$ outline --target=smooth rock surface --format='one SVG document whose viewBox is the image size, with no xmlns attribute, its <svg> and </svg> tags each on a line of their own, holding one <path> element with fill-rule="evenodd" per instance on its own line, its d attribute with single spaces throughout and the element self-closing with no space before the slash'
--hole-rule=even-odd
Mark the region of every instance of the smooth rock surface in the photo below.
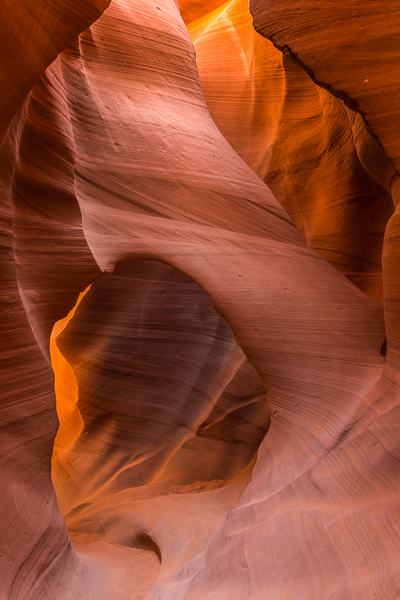
<svg viewBox="0 0 400 600">
<path fill-rule="evenodd" d="M 280 203 L 287 211 L 309 245 L 367 294 L 383 303 L 381 258 L 384 232 L 388 220 L 393 212 L 393 202 L 386 182 L 373 180 L 378 176 L 376 167 L 371 173 L 370 163 L 361 163 L 352 125 L 353 115 L 339 100 L 313 82 L 304 70 L 255 31 L 246 0 L 233 0 L 221 11 L 216 11 L 188 26 L 194 42 L 200 77 L 210 113 L 224 136 L 243 159 L 268 185 Z M 374 164 L 379 165 L 376 155 L 369 147 L 367 153 Z"/>
<path fill-rule="evenodd" d="M 4 124 L 10 122 L 0 152 L 2 274 L 1 361 L 0 600 L 395 600 L 400 594 L 399 476 L 399 287 L 398 216 L 389 203 L 389 193 L 397 206 L 395 99 L 392 132 L 387 133 L 387 95 L 398 88 L 385 47 L 377 46 L 384 60 L 370 62 L 379 72 L 373 100 L 377 119 L 365 121 L 312 82 L 303 70 L 253 31 L 244 2 L 182 2 L 181 8 L 196 44 L 196 53 L 176 0 L 114 0 L 100 17 L 105 4 L 81 3 L 69 22 L 66 6 L 31 1 L 29 16 L 48 32 L 47 38 L 37 24 L 26 49 L 4 36 L 5 47 L 18 47 L 5 64 L 22 83 L 14 100 L 5 92 Z M 357 39 L 351 19 L 322 32 L 341 44 L 337 65 L 312 33 L 332 9 L 323 1 L 317 21 L 312 1 L 299 10 L 296 2 L 252 1 L 257 29 L 268 37 L 287 32 L 317 55 L 324 73 L 341 73 L 340 53 Z M 385 2 L 352 3 L 352 11 L 383 23 Z M 358 78 L 354 65 L 345 59 L 346 78 Z M 397 16 L 396 7 L 387 33 L 392 40 Z M 38 51 L 38 61 L 31 57 L 29 44 Z M 46 47 L 55 30 L 52 51 Z"/>
<path fill-rule="evenodd" d="M 0 101 L 0 141 L 9 122 L 33 86 L 39 79 L 44 71 L 69 42 L 98 18 L 109 4 L 111 0 L 3 0 L 0 9 L 1 35 L 0 40 L 0 59 L 1 63 L 0 82 L 1 86 Z"/>
</svg>

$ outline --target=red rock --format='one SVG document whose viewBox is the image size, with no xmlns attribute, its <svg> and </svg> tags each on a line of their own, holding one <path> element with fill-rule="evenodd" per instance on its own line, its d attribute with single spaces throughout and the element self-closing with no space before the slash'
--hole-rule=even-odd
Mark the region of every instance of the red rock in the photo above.
<svg viewBox="0 0 400 600">
<path fill-rule="evenodd" d="M 383 254 L 384 309 L 311 249 L 267 185 L 234 150 L 210 116 L 200 82 L 192 42 L 174 0 L 114 0 L 101 17 L 64 49 L 31 91 L 8 129 L 0 155 L 3 236 L 1 344 L 4 391 L 1 404 L 2 456 L 0 543 L 3 595 L 7 600 L 216 599 L 395 600 L 400 590 L 398 574 L 398 375 L 397 212 L 388 223 Z M 246 19 L 245 42 L 235 50 L 264 48 L 258 68 L 275 59 L 278 72 L 284 65 L 288 90 L 308 91 L 301 104 L 319 119 L 318 138 L 326 165 L 309 168 L 318 186 L 314 237 L 340 231 L 345 241 L 346 226 L 325 227 L 341 179 L 351 197 L 368 198 L 368 181 L 386 204 L 371 226 L 378 237 L 389 214 L 384 186 L 393 184 L 390 161 L 362 123 L 314 85 L 266 44 L 251 37 Z M 297 118 L 299 129 L 276 127 L 276 142 L 295 165 L 301 181 L 301 140 L 312 146 L 306 120 Z M 65 316 L 51 343 L 61 426 L 54 446 L 53 478 L 65 522 L 57 505 L 49 468 L 57 422 L 48 346 L 53 323 Z M 211 35 L 216 14 L 195 25 L 200 68 L 208 21 Z M 248 164 L 270 150 L 255 125 L 248 135 L 260 145 L 245 156 Z M 283 200 L 290 205 L 283 178 L 267 169 L 261 176 L 275 182 Z M 245 89 L 248 80 L 240 71 L 236 83 L 244 108 L 251 95 Z M 273 89 L 271 100 L 289 112 L 291 103 Z M 240 122 L 231 105 L 221 128 Z M 320 179 L 327 177 L 327 199 L 319 203 Z M 245 154 L 245 126 L 237 137 L 238 152 Z M 388 360 L 380 354 L 387 327 Z M 344 272 L 343 247 L 326 244 L 337 251 Z M 359 227 L 363 240 L 370 239 L 371 229 Z M 334 162 L 343 159 L 343 173 Z"/>
<path fill-rule="evenodd" d="M 0 10 L 1 33 L 0 44 L 0 58 L 2 66 L 0 104 L 0 133 L 1 139 L 9 122 L 31 89 L 39 79 L 45 70 L 70 41 L 97 19 L 109 4 L 110 0 L 3 0 Z"/>
<path fill-rule="evenodd" d="M 397 171 L 400 164 L 400 143 L 394 124 L 398 123 L 400 107 L 398 91 L 400 85 L 398 32 L 400 20 L 400 7 L 389 0 L 369 0 L 365 2 L 344 3 L 339 0 L 321 3 L 317 0 L 309 0 L 305 3 L 299 0 L 250 0 L 250 9 L 254 17 L 254 27 L 269 39 L 286 54 L 293 57 L 302 64 L 315 79 L 337 96 L 342 97 L 350 107 L 361 112 L 374 133 L 380 141 L 389 159 Z"/>
<path fill-rule="evenodd" d="M 200 77 L 210 113 L 224 136 L 243 159 L 265 182 L 291 217 L 309 245 L 366 293 L 383 303 L 381 261 L 384 230 L 393 210 L 393 202 L 384 182 L 375 183 L 376 172 L 370 172 L 370 164 L 361 166 L 348 113 L 342 102 L 314 83 L 303 69 L 255 31 L 246 0 L 234 0 L 223 11 L 209 16 L 206 27 L 203 19 L 190 25 L 189 30 L 194 41 Z M 373 165 L 378 162 L 374 154 Z M 372 156 L 369 147 L 366 155 Z"/>
</svg>

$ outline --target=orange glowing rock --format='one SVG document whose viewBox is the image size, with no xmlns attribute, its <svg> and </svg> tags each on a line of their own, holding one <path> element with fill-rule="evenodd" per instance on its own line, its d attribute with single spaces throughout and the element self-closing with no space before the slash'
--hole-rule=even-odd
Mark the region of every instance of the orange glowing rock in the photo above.
<svg viewBox="0 0 400 600">
<path fill-rule="evenodd" d="M 266 183 L 291 217 L 309 245 L 366 293 L 382 302 L 382 285 L 381 262 L 383 237 L 386 224 L 393 211 L 393 202 L 389 193 L 372 178 L 376 175 L 361 165 L 350 116 L 342 102 L 314 83 L 304 70 L 254 30 L 247 0 L 234 0 L 221 10 L 189 25 L 189 29 L 195 46 L 200 77 L 210 113 L 224 136 L 243 159 Z M 372 162 L 378 162 L 375 155 Z"/>
<path fill-rule="evenodd" d="M 398 50 L 384 47 L 383 23 L 387 20 L 390 41 L 398 14 L 384 15 L 385 1 L 358 3 L 368 26 L 361 48 L 370 51 L 374 39 L 387 62 L 371 55 L 371 64 L 357 73 L 343 50 L 357 42 L 357 12 L 333 3 L 345 18 L 334 23 L 328 2 L 302 7 L 295 0 L 251 1 L 257 33 L 245 2 L 177 2 L 173 0 L 114 0 L 110 3 L 83 0 L 75 5 L 30 0 L 22 6 L 7 3 L 1 8 L 6 81 L 0 106 L 4 136 L 0 152 L 1 244 L 1 438 L 0 600 L 7 600 L 314 600 L 396 600 L 400 592 L 398 512 L 399 496 L 399 270 L 397 198 L 397 101 L 393 94 L 393 132 L 388 129 L 388 92 L 398 91 L 397 77 L 386 87 Z M 329 94 L 344 72 L 358 105 Z M 351 110 L 372 100 L 371 122 Z M 306 71 L 315 67 L 328 89 L 319 88 Z M 380 26 L 372 38 L 371 14 Z M 325 28 L 318 29 L 317 9 Z"/>
<path fill-rule="evenodd" d="M 228 2 L 223 3 L 223 0 L 179 0 L 179 4 L 181 15 L 186 24 L 192 23 L 194 21 L 200 18 L 205 17 L 214 11 L 219 9 L 223 5 L 230 3 Z"/>
</svg>

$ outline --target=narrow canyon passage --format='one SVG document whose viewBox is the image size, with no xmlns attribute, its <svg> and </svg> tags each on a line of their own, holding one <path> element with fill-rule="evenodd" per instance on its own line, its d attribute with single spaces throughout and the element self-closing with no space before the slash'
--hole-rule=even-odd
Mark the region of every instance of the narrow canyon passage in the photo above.
<svg viewBox="0 0 400 600">
<path fill-rule="evenodd" d="M 400 397 L 399 108 L 400 10 L 387 0 L 340 2 L 284 0 L 147 0 L 5 0 L 0 10 L 2 70 L 0 96 L 1 391 L 0 420 L 0 600 L 397 600 L 400 595 Z"/>
<path fill-rule="evenodd" d="M 229 327 L 212 308 L 207 294 L 189 278 L 162 263 L 151 261 L 124 261 L 109 275 L 104 275 L 79 297 L 77 305 L 68 317 L 55 326 L 52 342 L 52 362 L 60 427 L 55 441 L 52 476 L 59 504 L 77 551 L 103 562 L 111 582 L 113 561 L 121 559 L 130 571 L 125 580 L 114 584 L 128 596 L 141 585 L 149 587 L 155 581 L 160 559 L 162 571 L 177 570 L 180 564 L 204 550 L 229 509 L 236 505 L 239 492 L 246 484 L 257 449 L 268 431 L 270 420 L 266 391 L 262 381 L 237 344 Z"/>
</svg>

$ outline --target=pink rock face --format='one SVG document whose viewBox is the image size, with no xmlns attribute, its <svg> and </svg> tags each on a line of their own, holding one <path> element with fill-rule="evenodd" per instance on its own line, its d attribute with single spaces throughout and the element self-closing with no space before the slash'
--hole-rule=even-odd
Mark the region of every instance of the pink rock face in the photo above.
<svg viewBox="0 0 400 600">
<path fill-rule="evenodd" d="M 396 201 L 395 125 L 389 136 L 384 80 L 393 62 L 370 61 L 378 73 L 373 106 L 378 119 L 367 122 L 329 94 L 337 73 L 358 78 L 350 61 L 333 61 L 307 5 L 297 11 L 296 2 L 251 2 L 257 30 L 270 39 L 290 32 L 289 48 L 303 63 L 301 44 L 318 58 L 326 90 L 321 91 L 298 66 L 252 30 L 244 2 L 183 2 L 181 8 L 196 45 L 199 73 L 193 43 L 175 0 L 114 0 L 100 17 L 106 3 L 84 2 L 68 19 L 66 5 L 31 3 L 15 13 L 26 28 L 32 18 L 38 25 L 24 47 L 5 36 L 7 48 L 19 47 L 5 65 L 22 84 L 15 96 L 4 93 L 3 123 L 9 123 L 0 152 L 2 275 L 1 349 L 2 397 L 1 401 L 0 600 L 394 600 L 400 595 L 399 482 L 399 299 L 397 214 L 388 203 L 390 193 Z M 334 25 L 331 10 L 323 1 L 319 15 L 341 50 L 356 40 L 352 18 Z M 375 17 L 389 22 L 390 36 L 397 18 L 382 13 L 383 1 L 359 5 L 367 25 Z M 352 107 L 361 109 L 366 98 L 355 84 Z M 12 18 L 3 20 L 6 33 L 14 27 Z"/>
<path fill-rule="evenodd" d="M 3 0 L 0 9 L 1 34 L 0 45 L 0 58 L 2 66 L 0 77 L 1 88 L 0 99 L 0 135 L 2 139 L 9 122 L 29 92 L 48 66 L 72 39 L 98 18 L 109 4 L 111 0 Z"/>
</svg>

